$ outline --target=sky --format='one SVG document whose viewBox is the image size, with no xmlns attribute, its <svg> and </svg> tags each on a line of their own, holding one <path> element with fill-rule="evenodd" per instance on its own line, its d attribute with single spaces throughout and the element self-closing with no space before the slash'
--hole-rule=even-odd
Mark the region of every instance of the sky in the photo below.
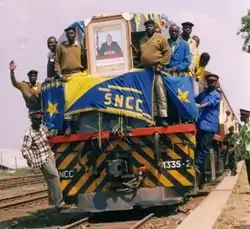
<svg viewBox="0 0 250 229">
<path fill-rule="evenodd" d="M 2 30 L 0 38 L 0 73 L 1 77 L 0 92 L 0 109 L 1 113 L 0 120 L 0 148 L 16 149 L 20 149 L 24 133 L 29 124 L 28 115 L 21 93 L 11 86 L 8 65 L 9 61 L 13 59 L 17 63 L 16 75 L 18 80 L 24 80 L 29 69 L 35 69 L 39 70 L 39 80 L 41 81 L 45 78 L 46 60 L 48 51 L 46 45 L 47 37 L 52 35 L 59 37 L 67 26 L 75 21 L 85 19 L 95 15 L 111 13 L 128 12 L 156 12 L 166 14 L 170 20 L 174 21 L 179 24 L 184 21 L 190 21 L 196 24 L 192 32 L 201 38 L 200 51 L 210 53 L 211 59 L 207 70 L 219 74 L 222 87 L 237 115 L 239 108 L 250 109 L 250 105 L 248 99 L 249 94 L 250 60 L 250 55 L 246 54 L 241 51 L 242 39 L 236 35 L 240 22 L 241 17 L 245 14 L 250 6 L 249 0 L 240 0 L 240 4 L 233 0 L 217 0 L 203 1 L 191 0 L 187 1 L 179 0 L 172 1 L 162 0 L 153 1 L 151 0 L 123 1 L 111 0 L 99 1 L 101 0 L 44 0 L 40 1 L 28 0 L 0 0 L 0 26 Z"/>
</svg>

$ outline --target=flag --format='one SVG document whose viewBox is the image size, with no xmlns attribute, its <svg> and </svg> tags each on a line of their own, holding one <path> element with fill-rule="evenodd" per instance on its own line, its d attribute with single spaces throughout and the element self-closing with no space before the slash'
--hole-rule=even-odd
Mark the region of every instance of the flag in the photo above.
<svg viewBox="0 0 250 229">
<path fill-rule="evenodd" d="M 196 121 L 198 117 L 198 110 L 196 106 L 193 85 L 193 81 L 192 77 L 184 76 L 186 77 L 177 77 L 179 76 L 171 77 L 167 77 L 163 75 L 162 74 L 162 79 L 166 88 L 167 88 L 167 93 L 169 97 L 169 99 L 171 99 L 178 110 L 181 117 L 186 120 L 190 120 Z"/>
<path fill-rule="evenodd" d="M 64 86 L 61 82 L 56 80 L 57 81 L 52 81 L 48 83 L 44 83 L 42 86 L 42 99 L 43 103 L 44 121 L 47 126 L 50 130 L 55 129 L 61 131 L 63 127 L 64 117 L 64 109 L 65 103 L 64 90 Z"/>
<path fill-rule="evenodd" d="M 97 111 L 119 115 L 123 115 L 129 117 L 142 120 L 148 123 L 153 123 L 152 112 L 152 99 L 153 81 L 154 73 L 152 69 L 147 70 L 132 71 L 116 77 L 109 79 L 102 77 L 85 76 L 79 75 L 79 78 L 76 73 L 74 76 L 70 77 L 65 85 L 65 91 L 66 105 L 65 116 L 80 113 L 82 112 Z"/>
</svg>

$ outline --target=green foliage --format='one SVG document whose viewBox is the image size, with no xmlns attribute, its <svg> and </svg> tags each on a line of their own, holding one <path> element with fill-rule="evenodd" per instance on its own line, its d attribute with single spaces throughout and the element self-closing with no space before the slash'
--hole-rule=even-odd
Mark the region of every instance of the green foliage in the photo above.
<svg viewBox="0 0 250 229">
<path fill-rule="evenodd" d="M 250 53 L 250 10 L 248 10 L 246 15 L 245 16 L 241 18 L 241 26 L 238 32 L 237 33 L 238 36 L 239 34 L 244 41 L 244 45 L 243 43 L 242 50 L 245 52 Z"/>
</svg>

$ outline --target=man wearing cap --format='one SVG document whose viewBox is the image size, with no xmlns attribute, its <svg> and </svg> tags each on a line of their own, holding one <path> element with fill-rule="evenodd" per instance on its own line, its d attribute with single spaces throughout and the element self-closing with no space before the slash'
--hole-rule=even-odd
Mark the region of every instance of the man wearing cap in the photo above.
<svg viewBox="0 0 250 229">
<path fill-rule="evenodd" d="M 186 22 L 182 23 L 182 38 L 186 41 L 188 42 L 190 50 L 191 58 L 191 63 L 189 67 L 189 68 L 193 75 L 194 74 L 195 64 L 197 52 L 197 45 L 195 40 L 191 37 L 192 29 L 194 25 L 193 23 L 189 22 Z"/>
<path fill-rule="evenodd" d="M 56 167 L 55 159 L 48 140 L 48 137 L 51 137 L 51 133 L 49 132 L 47 127 L 42 123 L 43 114 L 41 112 L 37 112 L 30 115 L 31 122 L 31 126 L 25 133 L 23 142 L 21 150 L 23 156 L 27 161 L 28 165 L 33 168 L 39 168 L 43 174 L 47 184 L 48 188 L 49 203 L 55 206 L 59 210 L 64 207 L 65 203 L 64 204 L 62 193 L 60 187 L 60 183 L 58 171 Z"/>
<path fill-rule="evenodd" d="M 199 118 L 197 122 L 197 137 L 196 135 L 197 142 L 195 162 L 196 168 L 197 173 L 202 177 L 205 171 L 206 160 L 206 156 L 209 152 L 213 139 L 214 135 L 218 132 L 219 122 L 219 114 L 220 108 L 221 94 L 216 90 L 216 86 L 219 78 L 217 75 L 211 73 L 206 76 L 207 86 L 209 87 L 202 92 L 195 98 L 195 101 L 198 105 L 199 113 Z"/>
<path fill-rule="evenodd" d="M 56 49 L 55 62 L 55 70 L 56 74 L 60 77 L 65 77 L 68 75 L 76 73 L 83 71 L 84 67 L 84 60 L 85 62 L 84 54 L 84 50 L 82 44 L 79 43 L 76 39 L 76 28 L 74 27 L 69 27 L 65 29 L 67 40 L 58 45 Z"/>
<path fill-rule="evenodd" d="M 166 67 L 170 69 L 174 72 L 187 72 L 190 64 L 191 64 L 191 59 L 189 47 L 188 43 L 179 35 L 180 33 L 180 28 L 176 25 L 171 25 L 169 29 L 170 38 L 168 39 L 168 43 L 170 47 L 172 50 L 172 55 L 170 60 Z"/>
<path fill-rule="evenodd" d="M 167 116 L 167 100 L 166 89 L 161 78 L 160 73 L 163 67 L 167 65 L 171 57 L 171 51 L 164 36 L 160 33 L 156 33 L 156 23 L 152 20 L 147 20 L 144 24 L 146 32 L 145 36 L 144 36 L 140 42 L 140 49 L 138 53 L 140 61 L 142 67 L 147 68 L 155 68 L 154 90 L 156 95 L 155 101 L 157 100 L 158 109 L 159 123 L 164 126 L 168 125 L 166 120 Z"/>
<path fill-rule="evenodd" d="M 11 61 L 9 65 L 11 81 L 13 86 L 19 90 L 22 94 L 26 104 L 26 106 L 29 110 L 29 114 L 30 113 L 41 110 L 41 99 L 40 94 L 41 90 L 41 86 L 38 82 L 37 84 L 37 79 L 38 71 L 34 70 L 30 70 L 27 74 L 29 79 L 29 82 L 24 81 L 20 82 L 16 80 L 15 74 L 15 70 L 16 66 L 14 62 L 15 61 Z"/>
</svg>

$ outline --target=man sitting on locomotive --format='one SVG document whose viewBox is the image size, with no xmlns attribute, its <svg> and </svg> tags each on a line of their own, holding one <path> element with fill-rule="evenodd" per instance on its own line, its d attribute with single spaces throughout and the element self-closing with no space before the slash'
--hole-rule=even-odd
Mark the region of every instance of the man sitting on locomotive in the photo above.
<svg viewBox="0 0 250 229">
<path fill-rule="evenodd" d="M 164 36 L 160 33 L 156 33 L 156 25 L 153 20 L 149 20 L 144 23 L 146 33 L 140 42 L 140 48 L 138 54 L 140 60 L 141 66 L 145 68 L 149 68 L 154 67 L 155 70 L 154 89 L 156 96 L 158 108 L 159 120 L 159 124 L 164 126 L 168 126 L 167 119 L 167 98 L 166 89 L 161 78 L 160 73 L 163 67 L 167 65 L 171 57 L 171 51 Z"/>
<path fill-rule="evenodd" d="M 206 165 L 206 156 L 210 149 L 213 139 L 214 135 L 218 132 L 219 120 L 219 113 L 220 107 L 221 95 L 216 89 L 219 77 L 219 76 L 211 73 L 206 75 L 206 79 L 208 88 L 199 94 L 195 99 L 195 101 L 198 105 L 200 115 L 197 124 L 197 135 L 196 137 L 197 141 L 197 145 L 195 159 L 196 170 L 199 175 L 199 178 L 202 178 L 204 174 Z M 202 182 L 200 182 L 201 187 Z"/>
</svg>

